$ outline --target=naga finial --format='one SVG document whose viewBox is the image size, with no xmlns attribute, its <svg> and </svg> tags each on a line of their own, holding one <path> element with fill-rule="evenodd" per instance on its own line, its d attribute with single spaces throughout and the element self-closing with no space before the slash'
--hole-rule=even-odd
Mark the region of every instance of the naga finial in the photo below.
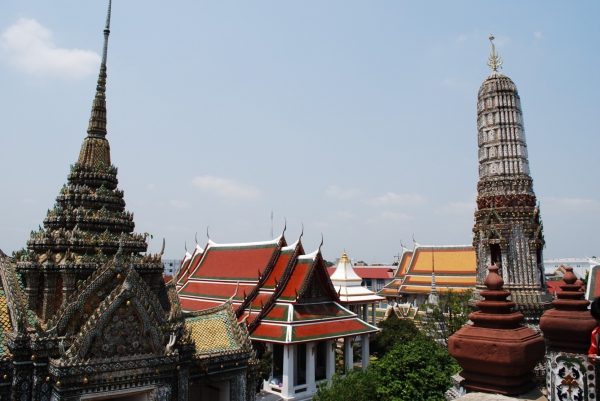
<svg viewBox="0 0 600 401">
<path fill-rule="evenodd" d="M 496 71 L 502 66 L 503 62 L 501 58 L 496 51 L 495 48 L 493 41 L 495 39 L 493 35 L 490 35 L 489 39 L 491 43 L 492 47 L 492 52 L 489 57 L 487 65 L 495 71 Z"/>
</svg>

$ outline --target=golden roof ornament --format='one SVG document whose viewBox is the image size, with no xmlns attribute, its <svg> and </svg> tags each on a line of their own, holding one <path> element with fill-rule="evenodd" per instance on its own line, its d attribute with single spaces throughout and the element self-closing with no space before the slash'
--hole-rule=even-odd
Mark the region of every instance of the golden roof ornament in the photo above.
<svg viewBox="0 0 600 401">
<path fill-rule="evenodd" d="M 492 52 L 489 57 L 488 60 L 489 60 L 487 64 L 493 71 L 497 71 L 502 66 L 503 62 L 501 58 L 496 51 L 495 48 L 493 41 L 495 39 L 493 35 L 491 34 L 489 38 L 490 41 L 492 45 Z"/>
</svg>

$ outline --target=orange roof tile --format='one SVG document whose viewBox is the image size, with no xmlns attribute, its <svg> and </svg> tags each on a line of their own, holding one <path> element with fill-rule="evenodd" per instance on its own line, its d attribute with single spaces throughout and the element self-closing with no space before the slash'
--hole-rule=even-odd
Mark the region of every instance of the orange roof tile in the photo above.
<svg viewBox="0 0 600 401">
<path fill-rule="evenodd" d="M 271 243 L 265 245 L 261 245 L 238 247 L 209 247 L 205 252 L 199 267 L 192 273 L 191 278 L 197 278 L 235 279 L 242 280 L 257 280 L 259 271 L 262 274 L 268 265 L 274 254 L 277 248 L 277 244 Z"/>
</svg>

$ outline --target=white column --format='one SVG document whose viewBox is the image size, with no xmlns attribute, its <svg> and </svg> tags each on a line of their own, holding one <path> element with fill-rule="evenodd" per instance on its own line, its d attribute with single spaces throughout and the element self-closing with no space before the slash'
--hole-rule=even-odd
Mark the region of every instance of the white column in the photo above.
<svg viewBox="0 0 600 401">
<path fill-rule="evenodd" d="M 372 324 L 375 325 L 376 325 L 376 303 L 373 303 L 372 306 Z"/>
<path fill-rule="evenodd" d="M 344 362 L 346 369 L 353 369 L 354 362 L 353 357 L 353 350 L 351 341 L 352 339 L 351 337 L 347 337 L 345 338 L 344 339 Z"/>
<path fill-rule="evenodd" d="M 370 353 L 369 340 L 369 336 L 370 335 L 366 334 L 361 335 L 362 358 L 362 365 L 363 371 L 366 370 L 366 369 L 370 362 Z"/>
<path fill-rule="evenodd" d="M 307 390 L 310 394 L 316 392 L 315 376 L 316 366 L 316 354 L 317 350 L 316 348 L 317 342 L 311 342 L 306 344 L 306 378 Z"/>
<path fill-rule="evenodd" d="M 336 355 L 335 351 L 336 347 L 336 340 L 327 340 L 326 347 L 326 379 L 329 381 L 335 372 L 335 363 Z"/>
<path fill-rule="evenodd" d="M 281 396 L 285 398 L 292 398 L 294 395 L 294 389 L 295 363 L 294 357 L 295 355 L 295 344 L 285 344 L 283 352 L 283 375 L 282 380 L 283 382 L 281 392 Z"/>
<path fill-rule="evenodd" d="M 274 355 L 272 354 L 273 363 L 271 367 L 271 372 L 269 376 L 269 379 L 265 381 L 263 379 L 263 390 L 268 391 L 270 391 L 270 382 L 273 376 L 273 367 L 275 362 L 274 359 Z M 266 343 L 266 348 L 267 352 L 269 351 L 273 352 L 273 344 L 271 343 Z"/>
</svg>

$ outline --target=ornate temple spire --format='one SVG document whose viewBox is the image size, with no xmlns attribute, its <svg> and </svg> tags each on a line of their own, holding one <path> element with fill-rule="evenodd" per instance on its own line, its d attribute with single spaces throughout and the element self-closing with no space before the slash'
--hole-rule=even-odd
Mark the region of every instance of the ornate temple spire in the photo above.
<svg viewBox="0 0 600 401">
<path fill-rule="evenodd" d="M 542 251 L 545 243 L 542 232 L 542 225 L 529 167 L 528 154 L 520 99 L 516 86 L 512 80 L 496 70 L 503 64 L 492 43 L 492 51 L 488 65 L 494 70 L 483 82 L 478 92 L 477 114 L 479 174 L 477 208 L 475 213 L 474 240 L 473 244 L 477 253 L 477 290 L 485 290 L 483 283 L 489 265 L 497 265 L 506 284 L 505 288 L 511 292 L 513 300 L 529 322 L 536 323 L 544 309 L 549 306 L 549 294 L 546 293 Z"/>
<path fill-rule="evenodd" d="M 92 107 L 91 114 L 87 131 L 88 135 L 83 144 L 80 153 L 77 164 L 87 170 L 94 169 L 106 169 L 111 167 L 110 148 L 108 141 L 105 138 L 107 134 L 106 84 L 107 72 L 106 74 L 107 66 L 106 67 L 108 39 L 110 32 L 111 0 L 109 0 L 107 16 L 104 32 L 104 41 L 102 58 L 95 96 Z"/>
<path fill-rule="evenodd" d="M 503 62 L 501 58 L 496 51 L 495 48 L 493 41 L 495 39 L 493 35 L 490 35 L 489 39 L 491 43 L 492 47 L 492 52 L 489 57 L 487 65 L 495 71 L 502 66 Z"/>
<path fill-rule="evenodd" d="M 104 41 L 102 59 L 97 85 L 95 98 L 93 102 L 92 110 L 88 130 L 88 135 L 91 137 L 98 137 L 103 138 L 107 135 L 106 126 L 106 80 L 107 76 L 106 72 L 107 68 L 106 66 L 107 54 L 108 39 L 110 32 L 111 0 L 109 2 L 106 24 L 104 31 Z"/>
</svg>

